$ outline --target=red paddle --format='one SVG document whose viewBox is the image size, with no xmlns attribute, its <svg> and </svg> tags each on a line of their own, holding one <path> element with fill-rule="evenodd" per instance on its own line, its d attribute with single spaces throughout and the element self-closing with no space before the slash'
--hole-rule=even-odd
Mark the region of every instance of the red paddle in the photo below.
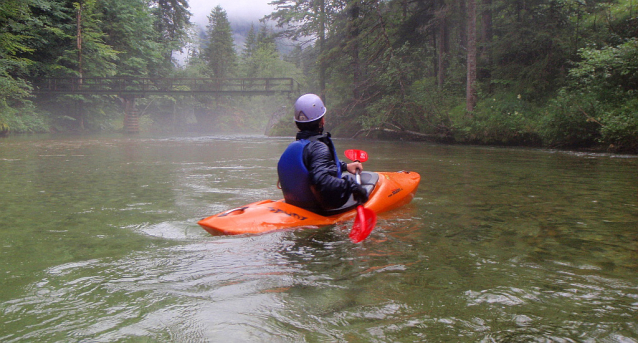
<svg viewBox="0 0 638 343">
<path fill-rule="evenodd" d="M 346 157 L 354 162 L 359 162 L 363 163 L 367 161 L 368 159 L 368 155 L 365 151 L 352 149 L 349 149 L 344 152 Z"/>
<path fill-rule="evenodd" d="M 358 243 L 366 239 L 373 229 L 376 223 L 376 213 L 360 204 L 357 208 L 357 214 L 355 218 L 354 224 L 349 236 L 352 242 Z M 351 149 L 344 152 L 347 158 L 355 162 L 366 162 L 368 158 L 368 154 L 364 151 Z M 360 172 L 357 169 L 356 174 L 356 180 L 358 184 L 361 184 Z"/>
</svg>

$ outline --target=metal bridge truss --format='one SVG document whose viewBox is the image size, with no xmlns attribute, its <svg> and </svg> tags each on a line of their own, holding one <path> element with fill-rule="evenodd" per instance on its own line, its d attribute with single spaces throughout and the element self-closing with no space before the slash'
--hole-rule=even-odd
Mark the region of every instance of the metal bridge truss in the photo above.
<svg viewBox="0 0 638 343">
<path fill-rule="evenodd" d="M 32 80 L 32 84 L 34 88 L 33 92 L 37 94 L 112 94 L 124 96 L 144 96 L 153 94 L 192 95 L 200 94 L 246 96 L 286 94 L 298 94 L 300 90 L 299 84 L 293 78 L 234 78 L 226 79 L 204 78 L 132 78 L 120 77 L 108 78 L 86 77 L 84 78 L 44 78 Z"/>
</svg>

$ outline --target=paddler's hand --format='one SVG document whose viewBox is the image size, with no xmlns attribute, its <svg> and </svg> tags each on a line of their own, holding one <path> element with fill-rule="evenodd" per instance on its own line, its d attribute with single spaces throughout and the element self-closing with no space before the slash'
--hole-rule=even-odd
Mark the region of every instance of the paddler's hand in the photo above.
<svg viewBox="0 0 638 343">
<path fill-rule="evenodd" d="M 351 173 L 352 174 L 356 174 L 356 170 L 363 171 L 363 168 L 362 163 L 358 162 L 347 163 L 347 171 Z"/>
</svg>

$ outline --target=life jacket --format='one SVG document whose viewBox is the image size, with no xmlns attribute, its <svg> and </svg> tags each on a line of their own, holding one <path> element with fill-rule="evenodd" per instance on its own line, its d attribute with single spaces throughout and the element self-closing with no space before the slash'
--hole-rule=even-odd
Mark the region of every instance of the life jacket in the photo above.
<svg viewBox="0 0 638 343">
<path fill-rule="evenodd" d="M 306 209 L 313 210 L 321 209 L 321 205 L 314 194 L 312 185 L 310 181 L 310 175 L 303 158 L 305 148 L 311 141 L 321 141 L 326 144 L 332 154 L 337 167 L 337 177 L 341 178 L 342 174 L 341 165 L 329 135 L 318 135 L 304 139 L 300 139 L 290 144 L 281 156 L 277 167 L 280 185 L 286 202 L 293 205 Z"/>
</svg>

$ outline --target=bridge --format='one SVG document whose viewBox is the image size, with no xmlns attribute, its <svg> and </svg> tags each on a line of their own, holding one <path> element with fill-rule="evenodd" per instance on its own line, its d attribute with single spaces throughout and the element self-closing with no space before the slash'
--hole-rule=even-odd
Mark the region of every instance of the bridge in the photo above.
<svg viewBox="0 0 638 343">
<path fill-rule="evenodd" d="M 125 113 L 124 128 L 126 132 L 131 133 L 139 132 L 137 113 L 135 109 L 135 98 L 151 95 L 217 95 L 240 96 L 269 96 L 282 94 L 291 95 L 296 95 L 300 93 L 300 84 L 291 78 L 152 78 L 118 77 L 107 78 L 101 77 L 86 77 L 82 78 L 42 78 L 31 80 L 34 94 L 47 95 L 75 94 L 94 95 L 116 95 L 123 99 L 125 104 Z"/>
<path fill-rule="evenodd" d="M 144 96 L 154 94 L 164 95 L 197 94 L 234 95 L 246 96 L 300 93 L 300 86 L 293 78 L 226 78 L 222 79 L 210 78 L 144 78 L 122 77 L 105 78 L 99 77 L 87 77 L 83 78 L 42 78 L 31 80 L 34 88 L 34 93 L 41 94 L 106 94 Z"/>
</svg>

